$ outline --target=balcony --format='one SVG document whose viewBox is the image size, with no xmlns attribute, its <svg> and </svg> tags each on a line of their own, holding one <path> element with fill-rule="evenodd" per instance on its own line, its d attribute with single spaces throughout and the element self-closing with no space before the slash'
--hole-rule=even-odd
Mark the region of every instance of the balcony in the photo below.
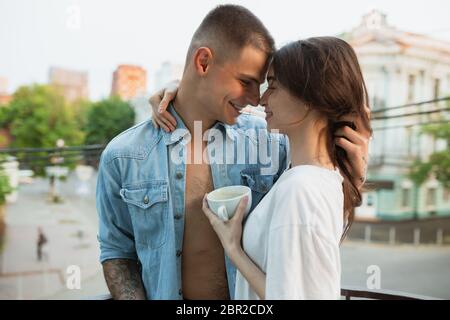
<svg viewBox="0 0 450 320">
<path fill-rule="evenodd" d="M 427 296 L 417 295 L 412 294 L 398 291 L 380 290 L 368 290 L 363 288 L 357 287 L 343 287 L 341 290 L 341 295 L 343 299 L 348 300 L 400 300 L 442 300 L 437 298 Z M 87 300 L 112 300 L 112 296 L 109 294 L 104 294 L 87 298 Z"/>
</svg>

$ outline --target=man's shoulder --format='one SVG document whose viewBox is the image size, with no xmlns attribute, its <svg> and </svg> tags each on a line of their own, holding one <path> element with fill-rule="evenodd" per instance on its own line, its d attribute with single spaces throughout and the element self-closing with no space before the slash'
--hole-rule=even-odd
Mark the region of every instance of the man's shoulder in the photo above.
<svg viewBox="0 0 450 320">
<path fill-rule="evenodd" d="M 120 157 L 139 158 L 145 158 L 146 156 L 158 142 L 162 136 L 161 129 L 156 129 L 153 125 L 152 120 L 146 120 L 122 132 L 115 137 L 108 143 L 103 152 L 104 161 L 108 162 Z"/>
<path fill-rule="evenodd" d="M 265 119 L 260 116 L 255 115 L 247 113 L 243 113 L 237 118 L 237 122 L 233 127 L 237 129 L 267 129 L 267 123 Z"/>
</svg>

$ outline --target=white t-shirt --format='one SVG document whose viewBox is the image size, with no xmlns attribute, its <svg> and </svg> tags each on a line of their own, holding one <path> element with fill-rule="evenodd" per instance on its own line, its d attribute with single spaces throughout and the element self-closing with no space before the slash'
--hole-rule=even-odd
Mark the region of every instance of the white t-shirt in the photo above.
<svg viewBox="0 0 450 320">
<path fill-rule="evenodd" d="M 269 300 L 288 299 L 339 299 L 341 270 L 339 244 L 343 231 L 343 213 L 344 197 L 342 187 L 343 178 L 338 171 L 311 165 L 300 165 L 285 172 L 249 216 L 243 228 L 243 248 L 248 255 L 266 275 L 265 298 Z M 254 300 L 259 298 L 239 271 L 237 271 L 235 299 Z"/>
</svg>

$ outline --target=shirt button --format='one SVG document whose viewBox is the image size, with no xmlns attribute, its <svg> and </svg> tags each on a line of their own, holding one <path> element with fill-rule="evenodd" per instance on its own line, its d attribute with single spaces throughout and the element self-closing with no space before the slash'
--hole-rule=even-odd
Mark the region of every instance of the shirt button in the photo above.
<svg viewBox="0 0 450 320">
<path fill-rule="evenodd" d="M 179 292 L 178 292 L 180 296 L 182 295 L 182 291 L 183 290 L 179 289 Z"/>
<path fill-rule="evenodd" d="M 176 255 L 178 257 L 180 257 L 182 253 L 182 251 L 181 250 L 177 250 Z"/>
<path fill-rule="evenodd" d="M 177 174 L 176 172 L 176 179 L 182 179 L 183 177 L 183 173 L 178 172 Z"/>
<path fill-rule="evenodd" d="M 149 199 L 147 195 L 146 195 L 143 200 L 144 204 L 148 204 L 149 203 Z"/>
<path fill-rule="evenodd" d="M 183 217 L 181 215 L 177 214 L 173 217 L 177 220 L 179 220 Z"/>
</svg>

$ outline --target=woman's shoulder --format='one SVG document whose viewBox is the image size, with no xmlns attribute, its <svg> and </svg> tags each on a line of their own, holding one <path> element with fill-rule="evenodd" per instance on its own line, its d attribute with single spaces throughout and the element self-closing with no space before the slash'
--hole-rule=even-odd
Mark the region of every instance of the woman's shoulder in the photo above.
<svg viewBox="0 0 450 320">
<path fill-rule="evenodd" d="M 321 193 L 324 192 L 324 186 L 330 186 L 340 188 L 343 181 L 343 178 L 337 169 L 333 170 L 310 165 L 300 165 L 292 168 L 286 171 L 280 178 L 278 189 L 289 194 L 309 194 L 317 192 Z M 283 197 L 283 194 L 279 195 Z"/>
<path fill-rule="evenodd" d="M 274 195 L 274 207 L 275 213 L 273 216 L 271 226 L 276 227 L 282 225 L 301 225 L 314 226 L 320 220 L 322 215 L 334 214 L 334 212 L 329 212 L 331 208 L 343 207 L 342 178 L 331 170 L 318 167 L 308 166 L 299 166 L 291 169 L 286 172 L 286 176 L 280 180 Z"/>
</svg>

